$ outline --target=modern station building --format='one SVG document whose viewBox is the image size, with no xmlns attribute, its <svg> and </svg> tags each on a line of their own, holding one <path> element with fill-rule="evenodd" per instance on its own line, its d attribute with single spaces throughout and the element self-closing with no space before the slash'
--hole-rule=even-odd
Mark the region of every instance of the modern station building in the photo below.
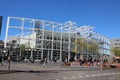
<svg viewBox="0 0 120 80">
<path fill-rule="evenodd" d="M 28 58 L 32 57 L 33 58 L 38 60 L 43 58 L 47 56 L 48 60 L 53 60 L 56 58 L 57 60 L 64 61 L 65 57 L 66 58 L 70 61 L 71 61 L 75 58 L 82 58 L 82 59 L 86 58 L 90 58 L 90 57 L 98 59 L 99 58 L 103 56 L 109 56 L 110 54 L 110 43 L 109 39 L 105 36 L 95 31 L 94 32 L 94 27 L 90 26 L 84 26 L 78 27 L 76 23 L 71 21 L 70 21 L 63 23 L 54 22 L 42 20 L 25 18 L 15 17 L 8 17 L 6 29 L 5 43 L 4 46 L 6 48 L 10 48 L 12 44 L 12 48 L 17 49 L 15 48 L 20 48 L 20 45 L 24 45 L 25 46 L 25 50 L 29 56 Z"/>
<path fill-rule="evenodd" d="M 114 38 L 110 40 L 110 45 L 111 49 L 117 48 L 116 49 L 120 50 L 120 38 Z M 115 58 L 120 60 L 120 58 L 117 54 L 115 57 Z M 117 53 L 118 55 L 118 52 Z"/>
<path fill-rule="evenodd" d="M 110 42 L 111 43 L 110 46 L 116 48 L 114 47 L 119 48 L 120 48 L 120 38 L 113 38 L 115 39 L 111 39 Z"/>
</svg>

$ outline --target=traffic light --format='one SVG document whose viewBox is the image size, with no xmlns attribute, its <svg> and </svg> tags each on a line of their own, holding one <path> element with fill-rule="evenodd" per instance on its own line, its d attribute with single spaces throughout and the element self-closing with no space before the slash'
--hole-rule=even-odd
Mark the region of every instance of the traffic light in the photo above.
<svg viewBox="0 0 120 80">
<path fill-rule="evenodd" d="M 0 33 L 1 35 L 2 23 L 3 16 L 0 16 Z"/>
</svg>

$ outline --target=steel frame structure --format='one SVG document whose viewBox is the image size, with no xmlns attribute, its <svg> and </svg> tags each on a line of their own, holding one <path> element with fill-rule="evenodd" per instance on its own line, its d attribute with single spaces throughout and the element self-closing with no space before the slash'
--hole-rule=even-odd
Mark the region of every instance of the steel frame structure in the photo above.
<svg viewBox="0 0 120 80">
<path fill-rule="evenodd" d="M 99 33 L 94 31 L 94 27 L 88 26 L 86 26 L 78 27 L 75 22 L 70 21 L 63 23 L 65 24 L 61 23 L 53 22 L 44 20 L 32 19 L 28 18 L 14 17 L 8 17 L 7 22 L 6 31 L 5 42 L 4 47 L 10 47 L 10 45 L 6 45 L 12 40 L 17 40 L 17 44 L 19 44 L 18 47 L 21 44 L 28 43 L 29 41 L 30 45 L 29 45 L 31 49 L 32 50 L 36 49 L 40 51 L 41 51 L 41 59 L 42 59 L 45 57 L 43 56 L 46 49 L 47 50 L 48 60 L 50 55 L 50 60 L 54 59 L 53 58 L 53 53 L 56 51 L 59 56 L 59 60 L 62 61 L 62 55 L 63 51 L 66 51 L 68 54 L 67 59 L 68 57 L 68 61 L 71 57 L 71 45 L 72 43 L 71 38 L 74 38 L 75 40 L 80 37 L 88 39 L 93 39 L 100 43 L 103 42 L 102 47 L 100 47 L 102 51 L 101 54 L 107 53 L 110 54 L 109 43 L 110 45 L 109 39 L 103 35 Z M 33 54 L 31 51 L 31 58 Z M 56 48 L 58 49 L 53 48 L 56 46 L 58 47 Z M 35 44 L 33 47 L 33 43 Z M 73 46 L 76 47 L 77 45 Z M 57 43 L 57 45 L 55 44 Z"/>
</svg>

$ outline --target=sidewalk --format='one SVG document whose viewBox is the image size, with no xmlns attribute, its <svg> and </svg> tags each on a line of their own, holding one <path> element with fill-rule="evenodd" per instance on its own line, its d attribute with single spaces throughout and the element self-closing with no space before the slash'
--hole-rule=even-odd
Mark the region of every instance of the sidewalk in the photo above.
<svg viewBox="0 0 120 80">
<path fill-rule="evenodd" d="M 10 70 L 17 71 L 32 71 L 30 70 L 35 71 L 65 71 L 65 70 L 69 71 L 73 70 L 72 71 L 76 70 L 74 71 L 79 70 L 79 71 L 88 70 L 98 70 L 101 68 L 98 66 L 65 66 L 58 63 L 59 64 L 55 63 L 57 64 L 54 63 L 46 65 L 48 66 L 43 66 L 42 64 L 38 63 L 32 63 L 26 62 L 28 63 L 22 62 L 11 62 Z M 8 69 L 8 64 L 6 63 L 3 64 L 5 65 L 0 65 L 0 71 L 7 71 Z"/>
<path fill-rule="evenodd" d="M 100 74 L 104 73 L 102 72 L 107 72 L 107 73 L 112 70 L 100 70 L 100 68 L 98 67 L 92 66 L 88 67 L 90 66 L 86 67 L 88 66 L 84 67 L 86 66 L 64 66 L 60 64 L 56 64 L 52 63 L 53 64 L 48 64 L 48 66 L 47 67 L 43 67 L 43 65 L 39 63 L 21 62 L 13 62 L 12 61 L 10 70 L 8 70 L 8 65 L 7 63 L 3 63 L 5 64 L 1 66 L 0 64 L 0 80 L 34 80 L 32 79 L 37 80 L 63 80 L 63 77 L 70 77 L 78 75 L 76 76 L 84 75 L 82 76 L 87 75 L 90 73 L 95 74 L 98 72 Z M 73 79 L 72 77 L 71 80 Z"/>
</svg>

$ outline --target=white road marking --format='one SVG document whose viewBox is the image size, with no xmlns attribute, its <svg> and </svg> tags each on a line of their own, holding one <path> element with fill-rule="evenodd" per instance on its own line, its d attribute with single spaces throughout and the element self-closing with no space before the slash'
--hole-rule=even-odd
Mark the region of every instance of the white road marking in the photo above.
<svg viewBox="0 0 120 80">
<path fill-rule="evenodd" d="M 103 73 L 103 75 L 108 75 L 105 73 Z"/>
<path fill-rule="evenodd" d="M 104 73 L 100 74 L 94 74 L 90 75 L 78 76 L 74 77 L 76 76 L 68 77 L 62 77 L 63 80 L 75 79 L 79 78 L 83 78 L 94 77 L 100 76 L 111 75 L 116 74 L 120 74 L 120 73 Z M 115 79 L 115 77 L 111 77 L 113 78 L 109 78 L 110 80 Z M 60 79 L 55 79 L 58 80 L 62 80 Z"/>
<path fill-rule="evenodd" d="M 90 77 L 90 75 L 85 75 L 85 77 Z"/>
<path fill-rule="evenodd" d="M 113 78 L 108 78 L 111 80 L 115 79 L 115 77 L 111 77 Z"/>
<path fill-rule="evenodd" d="M 97 74 L 98 76 L 102 76 L 102 74 Z"/>
<path fill-rule="evenodd" d="M 117 74 L 115 73 L 110 73 L 113 74 Z"/>
<path fill-rule="evenodd" d="M 98 76 L 96 74 L 92 74 L 91 76 Z"/>
<path fill-rule="evenodd" d="M 106 75 L 111 75 L 111 73 L 106 73 Z"/>
<path fill-rule="evenodd" d="M 73 76 L 72 76 L 71 78 L 77 78 Z"/>
<path fill-rule="evenodd" d="M 120 73 L 116 73 L 119 74 L 120 74 Z"/>
<path fill-rule="evenodd" d="M 83 76 L 78 76 L 78 78 L 83 78 Z"/>
<path fill-rule="evenodd" d="M 63 79 L 69 79 L 71 78 L 63 77 Z"/>
</svg>

